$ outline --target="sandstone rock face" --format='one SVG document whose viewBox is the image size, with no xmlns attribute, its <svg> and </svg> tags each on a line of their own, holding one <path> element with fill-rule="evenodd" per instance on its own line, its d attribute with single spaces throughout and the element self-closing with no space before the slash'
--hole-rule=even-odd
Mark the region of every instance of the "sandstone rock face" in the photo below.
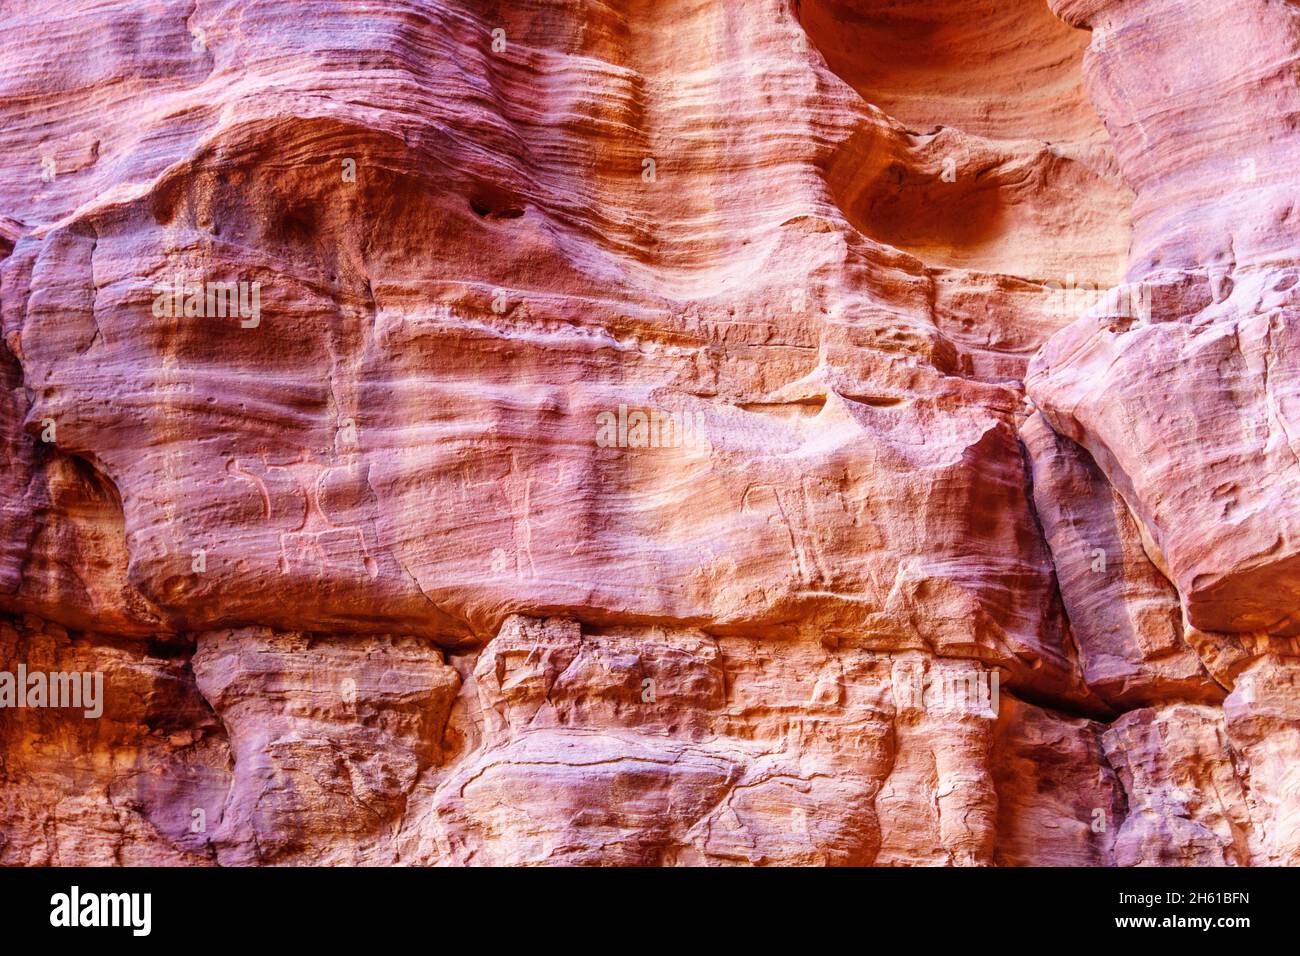
<svg viewBox="0 0 1300 956">
<path fill-rule="evenodd" d="M 1300 6 L 1265 0 L 627 0 L 595 5 L 559 0 L 163 4 L 10 3 L 0 19 L 0 323 L 0 864 L 798 865 L 1292 865 L 1300 861 L 1300 449 L 1294 197 Z"/>
</svg>

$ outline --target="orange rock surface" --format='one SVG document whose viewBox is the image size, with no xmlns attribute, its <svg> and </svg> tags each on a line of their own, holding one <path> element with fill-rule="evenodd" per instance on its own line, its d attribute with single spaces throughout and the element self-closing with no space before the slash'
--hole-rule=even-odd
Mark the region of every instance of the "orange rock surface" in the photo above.
<svg viewBox="0 0 1300 956">
<path fill-rule="evenodd" d="M 1300 861 L 1300 430 L 1294 124 L 1300 7 L 1275 0 L 442 0 L 161 3 L 10 3 L 0 15 L 0 472 L 0 864 L 1273 865 Z M 99 675 L 103 710 L 24 695 L 23 675 Z"/>
</svg>

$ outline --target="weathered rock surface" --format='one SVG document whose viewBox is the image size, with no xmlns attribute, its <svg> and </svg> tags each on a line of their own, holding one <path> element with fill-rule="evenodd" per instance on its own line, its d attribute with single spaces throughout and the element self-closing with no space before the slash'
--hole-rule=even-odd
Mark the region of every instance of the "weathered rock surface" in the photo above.
<svg viewBox="0 0 1300 956">
<path fill-rule="evenodd" d="M 7 706 L 0 714 L 0 863 L 15 865 L 72 865 L 209 864 L 214 857 L 201 829 L 219 821 L 231 780 L 231 752 L 223 725 L 196 688 L 187 656 L 132 640 L 91 633 L 71 634 L 59 626 L 29 618 L 19 622 L 0 622 L 0 671 L 16 676 L 19 667 L 45 674 L 102 674 L 99 706 L 64 709 Z"/>
<path fill-rule="evenodd" d="M 1044 535 L 1054 556 L 1058 584 L 1077 642 L 1084 676 L 1090 686 L 1113 707 L 1124 708 L 1174 699 L 1221 702 L 1225 695 L 1184 635 L 1183 618 L 1176 590 L 1146 555 L 1139 530 L 1123 502 L 1085 451 L 1053 431 L 1037 412 L 1022 425 L 1021 434 L 1031 462 L 1033 498 Z"/>
<path fill-rule="evenodd" d="M 1300 852 L 1298 457 L 1289 416 L 1297 391 L 1294 100 L 1300 7 L 1252 0 L 760 0 L 333 3 L 68 3 L 8 4 L 0 24 L 0 384 L 0 863 L 833 865 L 1294 864 Z M 104 712 L 4 698 L 3 674 L 101 674 Z"/>
</svg>

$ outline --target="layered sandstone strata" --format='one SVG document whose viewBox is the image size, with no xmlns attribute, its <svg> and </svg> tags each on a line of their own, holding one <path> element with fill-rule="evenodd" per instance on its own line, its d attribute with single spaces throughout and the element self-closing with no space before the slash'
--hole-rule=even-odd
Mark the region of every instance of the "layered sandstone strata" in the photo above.
<svg viewBox="0 0 1300 956">
<path fill-rule="evenodd" d="M 6 6 L 0 33 L 0 286 L 0 670 L 103 674 L 103 716 L 51 706 L 0 707 L 0 863 L 824 864 L 1282 864 L 1300 854 L 1296 617 L 1294 395 L 1291 77 L 1300 47 L 1300 7 L 1268 0 L 748 0 L 312 3 L 65 3 Z M 1202 50 L 1212 33 L 1233 55 Z"/>
</svg>

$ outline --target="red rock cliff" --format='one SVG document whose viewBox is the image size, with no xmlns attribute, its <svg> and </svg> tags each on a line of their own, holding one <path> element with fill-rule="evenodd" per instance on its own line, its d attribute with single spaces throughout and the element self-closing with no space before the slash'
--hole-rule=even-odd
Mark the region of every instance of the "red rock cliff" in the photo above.
<svg viewBox="0 0 1300 956">
<path fill-rule="evenodd" d="M 7 3 L 0 14 L 0 455 L 0 864 L 1300 864 L 1300 268 L 1296 264 L 1300 6 L 1288 0 L 491 0 L 100 2 Z M 58 674 L 103 680 L 98 701 L 55 699 Z"/>
</svg>

